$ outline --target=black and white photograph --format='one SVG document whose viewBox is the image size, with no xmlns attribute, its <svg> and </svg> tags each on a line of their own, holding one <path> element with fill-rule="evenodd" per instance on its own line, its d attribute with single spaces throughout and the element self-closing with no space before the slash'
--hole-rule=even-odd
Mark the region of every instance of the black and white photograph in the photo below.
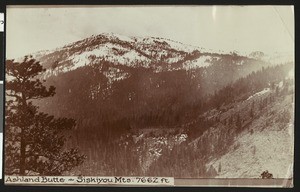
<svg viewBox="0 0 300 192">
<path fill-rule="evenodd" d="M 126 5 L 70 6 L 54 5 L 24 6 L 10 5 L 6 11 L 5 116 L 4 159 L 4 182 L 8 184 L 40 181 L 35 179 L 75 177 L 79 183 L 87 184 L 102 177 L 113 178 L 121 182 L 121 176 L 136 184 L 146 178 L 145 182 L 158 185 L 168 183 L 167 179 L 174 178 L 174 186 L 191 185 L 195 186 L 222 182 L 226 186 L 230 180 L 245 179 L 247 186 L 293 187 L 294 143 L 295 70 L 294 53 L 294 6 L 204 6 L 192 5 L 144 6 Z"/>
</svg>

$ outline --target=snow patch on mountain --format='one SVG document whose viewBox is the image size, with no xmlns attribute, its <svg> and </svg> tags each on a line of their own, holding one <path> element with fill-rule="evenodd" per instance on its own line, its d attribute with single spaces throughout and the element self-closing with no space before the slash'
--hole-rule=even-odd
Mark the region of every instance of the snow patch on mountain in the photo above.
<svg viewBox="0 0 300 192">
<path fill-rule="evenodd" d="M 166 40 L 166 41 L 170 46 L 171 47 L 174 49 L 183 51 L 187 52 L 191 52 L 198 49 L 200 48 L 195 46 L 189 45 L 188 45 L 175 41 L 170 40 Z"/>
<path fill-rule="evenodd" d="M 183 142 L 186 141 L 187 137 L 188 137 L 187 134 L 178 134 L 180 135 L 176 135 L 175 137 L 175 141 L 178 145 L 179 144 Z"/>
<path fill-rule="evenodd" d="M 200 56 L 198 59 L 185 62 L 183 68 L 187 70 L 192 69 L 204 67 L 207 67 L 211 65 L 211 62 L 213 58 L 212 56 Z"/>
<path fill-rule="evenodd" d="M 107 61 L 114 62 L 118 64 L 121 64 L 129 66 L 133 66 L 136 62 L 137 60 L 141 60 L 145 62 L 147 64 L 143 67 L 148 67 L 147 63 L 149 63 L 149 59 L 145 57 L 138 53 L 134 50 L 127 49 L 119 45 L 114 44 L 110 43 L 105 43 L 107 44 L 102 44 L 96 47 L 91 51 L 87 51 L 82 53 L 73 55 L 71 59 L 74 65 L 71 69 L 72 70 L 77 69 L 75 68 L 86 66 L 84 65 L 95 63 L 100 60 L 103 59 Z"/>
<path fill-rule="evenodd" d="M 102 34 L 108 36 L 112 38 L 116 38 L 122 41 L 133 42 L 134 42 L 134 39 L 131 37 L 119 34 L 113 33 L 104 33 Z"/>
<path fill-rule="evenodd" d="M 258 97 L 267 93 L 271 91 L 270 88 L 266 88 L 261 91 L 254 94 L 250 96 L 247 100 L 250 100 L 252 98 Z"/>
<path fill-rule="evenodd" d="M 110 84 L 115 81 L 119 81 L 127 78 L 130 76 L 129 73 L 124 72 L 121 70 L 117 68 L 115 68 L 109 67 L 108 71 L 103 72 L 104 75 L 108 78 L 109 82 L 109 84 Z"/>
<path fill-rule="evenodd" d="M 173 56 L 167 59 L 166 60 L 167 63 L 175 63 L 179 61 L 184 59 L 185 58 L 181 55 L 171 55 Z"/>
</svg>

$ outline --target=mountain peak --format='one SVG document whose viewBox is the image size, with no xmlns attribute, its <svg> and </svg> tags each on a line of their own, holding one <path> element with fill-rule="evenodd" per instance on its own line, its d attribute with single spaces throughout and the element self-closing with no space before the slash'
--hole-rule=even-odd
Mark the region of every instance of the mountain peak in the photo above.
<svg viewBox="0 0 300 192">
<path fill-rule="evenodd" d="M 114 40 L 126 41 L 131 42 L 135 40 L 133 40 L 134 38 L 130 36 L 127 36 L 111 32 L 104 32 L 102 33 L 95 35 L 97 34 L 95 34 L 90 37 L 91 38 L 103 38 L 103 37 Z"/>
</svg>

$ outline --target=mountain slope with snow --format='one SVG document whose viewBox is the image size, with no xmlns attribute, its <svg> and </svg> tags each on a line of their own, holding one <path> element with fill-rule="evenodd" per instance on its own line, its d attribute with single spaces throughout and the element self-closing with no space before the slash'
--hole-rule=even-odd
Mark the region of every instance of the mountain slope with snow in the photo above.
<svg viewBox="0 0 300 192">
<path fill-rule="evenodd" d="M 90 37 L 64 46 L 53 50 L 42 51 L 32 54 L 34 58 L 38 60 L 48 71 L 44 74 L 44 78 L 74 70 L 78 68 L 91 65 L 95 65 L 103 61 L 107 61 L 119 65 L 131 67 L 139 67 L 150 68 L 157 72 L 183 69 L 187 70 L 210 66 L 219 62 L 219 60 L 230 57 L 240 61 L 236 65 L 240 65 L 244 63 L 256 61 L 257 57 L 247 57 L 233 53 L 235 52 L 226 53 L 218 51 L 209 50 L 199 47 L 184 44 L 173 40 L 155 37 L 129 37 L 111 33 L 103 33 L 98 35 L 94 35 Z"/>
</svg>

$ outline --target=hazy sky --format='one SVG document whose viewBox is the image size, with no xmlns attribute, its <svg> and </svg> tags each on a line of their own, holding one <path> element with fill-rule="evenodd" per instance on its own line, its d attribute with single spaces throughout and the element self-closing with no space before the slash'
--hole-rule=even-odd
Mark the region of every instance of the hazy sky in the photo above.
<svg viewBox="0 0 300 192">
<path fill-rule="evenodd" d="M 216 50 L 247 52 L 259 50 L 267 53 L 276 51 L 283 52 L 294 52 L 294 16 L 293 7 L 289 6 L 173 6 L 84 6 L 86 7 L 73 6 L 23 7 L 9 6 L 7 10 L 7 58 L 13 58 L 20 57 L 41 50 L 51 49 L 97 34 L 108 32 L 131 36 L 148 36 L 163 37 L 189 44 Z"/>
</svg>

